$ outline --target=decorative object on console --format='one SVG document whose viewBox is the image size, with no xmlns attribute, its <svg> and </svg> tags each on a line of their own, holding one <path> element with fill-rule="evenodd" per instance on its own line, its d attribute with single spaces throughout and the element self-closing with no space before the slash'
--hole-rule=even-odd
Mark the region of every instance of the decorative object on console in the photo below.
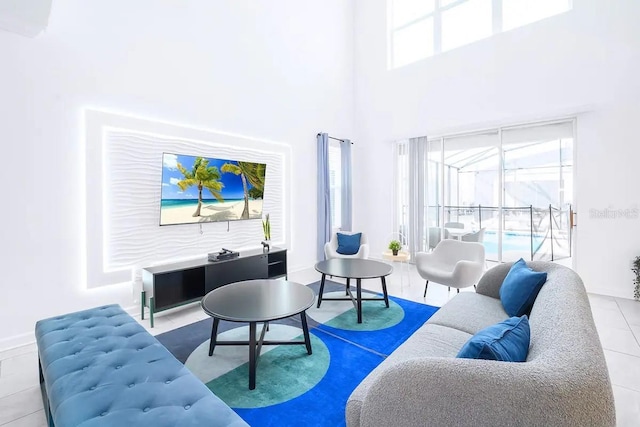
<svg viewBox="0 0 640 427">
<path fill-rule="evenodd" d="M 396 240 L 391 240 L 388 247 L 392 252 L 394 257 L 398 255 L 398 251 L 402 248 L 400 241 Z"/>
<path fill-rule="evenodd" d="M 634 284 L 635 284 L 634 293 L 634 299 L 639 300 L 640 300 L 640 256 L 637 256 L 634 261 L 633 264 L 632 271 L 635 275 Z"/>
<path fill-rule="evenodd" d="M 163 153 L 160 225 L 165 225 L 238 220 L 257 219 L 262 216 L 266 164 L 205 157 Z M 203 198 L 203 189 L 207 191 L 214 198 Z"/>
<path fill-rule="evenodd" d="M 264 240 L 262 241 L 263 249 L 268 251 L 270 247 L 271 235 L 271 229 L 270 218 L 269 214 L 266 214 L 265 218 L 262 222 L 264 236 Z"/>
<path fill-rule="evenodd" d="M 227 260 L 239 257 L 239 252 L 230 250 L 229 249 L 221 248 L 223 249 L 219 252 L 209 253 L 208 256 L 208 261 L 214 262 L 218 261 Z"/>
</svg>

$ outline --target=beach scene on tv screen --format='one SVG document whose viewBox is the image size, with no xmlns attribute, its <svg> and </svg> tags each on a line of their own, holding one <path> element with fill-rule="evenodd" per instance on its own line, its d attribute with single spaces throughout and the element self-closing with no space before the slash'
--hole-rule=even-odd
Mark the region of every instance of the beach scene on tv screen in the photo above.
<svg viewBox="0 0 640 427">
<path fill-rule="evenodd" d="M 160 225 L 164 225 L 249 219 L 258 219 L 262 217 L 266 164 L 196 156 L 163 153 Z"/>
</svg>

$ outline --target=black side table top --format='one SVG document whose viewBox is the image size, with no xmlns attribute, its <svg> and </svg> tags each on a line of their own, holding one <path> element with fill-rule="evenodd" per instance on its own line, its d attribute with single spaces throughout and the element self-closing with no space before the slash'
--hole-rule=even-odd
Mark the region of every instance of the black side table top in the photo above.
<svg viewBox="0 0 640 427">
<path fill-rule="evenodd" d="M 315 292 L 307 286 L 294 282 L 279 280 L 247 280 L 249 281 L 236 282 L 217 288 L 205 295 L 201 302 L 202 309 L 209 315 L 218 319 L 241 322 L 263 322 L 281 319 L 301 313 L 310 307 L 315 302 Z"/>
<path fill-rule="evenodd" d="M 344 278 L 366 279 L 369 278 L 378 278 L 386 276 L 392 273 L 393 267 L 388 264 L 382 262 L 365 259 L 335 258 L 319 262 L 315 265 L 315 269 L 322 274 Z"/>
</svg>

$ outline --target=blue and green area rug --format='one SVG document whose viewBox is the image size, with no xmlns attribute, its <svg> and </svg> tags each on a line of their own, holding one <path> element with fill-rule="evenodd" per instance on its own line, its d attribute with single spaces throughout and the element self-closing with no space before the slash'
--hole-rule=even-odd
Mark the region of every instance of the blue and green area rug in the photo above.
<svg viewBox="0 0 640 427">
<path fill-rule="evenodd" d="M 286 346 L 263 346 L 258 364 L 255 390 L 248 390 L 248 346 L 218 346 L 212 357 L 207 356 L 212 320 L 208 319 L 156 336 L 158 340 L 164 345 L 218 396 L 237 412 L 250 426 L 345 426 L 345 406 L 349 395 L 365 377 L 429 318 L 438 308 L 390 296 L 390 308 L 386 308 L 383 301 L 363 301 L 363 323 L 358 324 L 355 308 L 350 301 L 323 301 L 320 310 L 314 306 L 307 311 L 313 354 L 308 356 L 304 345 Z M 265 340 L 303 340 L 299 315 L 291 318 L 271 323 Z M 247 324 L 221 321 L 218 333 L 219 340 L 248 340 L 249 329 Z M 343 297 L 345 293 L 343 284 L 326 281 L 324 298 Z M 318 293 L 319 283 L 308 285 Z"/>
</svg>

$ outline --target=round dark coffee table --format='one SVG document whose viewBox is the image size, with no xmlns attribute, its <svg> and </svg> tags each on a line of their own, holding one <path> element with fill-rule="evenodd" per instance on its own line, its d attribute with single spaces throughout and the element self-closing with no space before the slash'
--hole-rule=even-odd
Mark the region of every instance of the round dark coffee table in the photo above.
<svg viewBox="0 0 640 427">
<path fill-rule="evenodd" d="M 201 302 L 202 309 L 213 318 L 209 355 L 212 356 L 216 345 L 249 345 L 249 389 L 255 389 L 256 368 L 262 345 L 283 345 L 304 344 L 310 356 L 312 351 L 305 311 L 314 304 L 315 294 L 313 290 L 304 285 L 294 282 L 279 280 L 249 280 L 225 285 L 215 289 L 204 296 Z M 264 337 L 268 326 L 268 322 L 293 316 L 300 313 L 304 337 L 304 341 L 265 341 Z M 249 323 L 249 341 L 217 341 L 217 331 L 220 320 Z M 256 339 L 256 326 L 258 322 L 264 323 L 259 339 Z"/>
<path fill-rule="evenodd" d="M 319 308 L 323 299 L 323 292 L 325 283 L 326 275 L 346 278 L 346 293 L 349 298 L 325 298 L 325 300 L 349 300 L 353 302 L 357 312 L 357 322 L 362 324 L 362 301 L 375 300 L 380 300 L 384 301 L 387 308 L 389 307 L 388 296 L 385 277 L 390 274 L 394 270 L 391 266 L 385 263 L 372 260 L 360 259 L 334 258 L 329 260 L 321 261 L 315 265 L 315 269 L 322 274 L 317 306 Z M 383 298 L 362 298 L 361 285 L 361 279 L 381 278 Z M 351 293 L 350 284 L 350 279 L 356 279 L 356 297 Z"/>
</svg>

